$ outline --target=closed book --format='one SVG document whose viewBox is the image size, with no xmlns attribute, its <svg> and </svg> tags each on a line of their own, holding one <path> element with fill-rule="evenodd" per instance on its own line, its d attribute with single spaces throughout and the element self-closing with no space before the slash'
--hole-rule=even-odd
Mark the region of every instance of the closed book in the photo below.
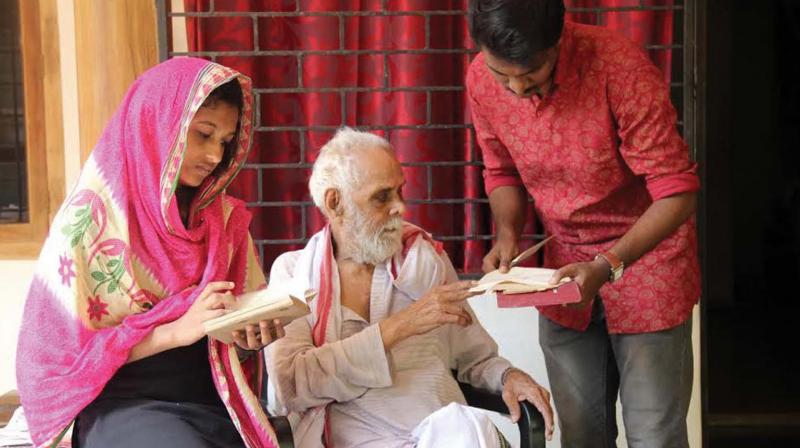
<svg viewBox="0 0 800 448">
<path fill-rule="evenodd" d="M 546 306 L 570 304 L 580 302 L 581 298 L 581 294 L 578 285 L 573 281 L 562 284 L 555 288 L 542 291 L 528 292 L 508 292 L 510 291 L 497 292 L 497 304 L 499 308 L 507 308 L 537 306 Z"/>
</svg>

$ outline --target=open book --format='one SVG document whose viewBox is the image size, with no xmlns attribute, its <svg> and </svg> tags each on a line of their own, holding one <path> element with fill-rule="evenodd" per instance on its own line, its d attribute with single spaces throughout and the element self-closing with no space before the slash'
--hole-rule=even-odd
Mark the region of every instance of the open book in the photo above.
<svg viewBox="0 0 800 448">
<path fill-rule="evenodd" d="M 577 284 L 568 278 L 564 278 L 557 284 L 550 284 L 549 280 L 556 271 L 552 269 L 521 267 L 513 267 L 507 273 L 503 274 L 496 270 L 485 275 L 479 280 L 479 284 L 469 291 L 480 293 L 497 293 L 497 301 L 500 308 L 532 306 L 544 306 L 579 302 L 581 297 Z"/>
<path fill-rule="evenodd" d="M 485 275 L 479 280 L 479 284 L 471 289 L 472 292 L 502 292 L 506 294 L 511 294 L 537 292 L 554 289 L 570 281 L 569 277 L 562 279 L 560 283 L 556 284 L 550 284 L 549 280 L 556 271 L 552 269 L 540 268 L 518 267 L 513 267 L 506 273 L 502 273 L 498 270 L 492 271 Z"/>
<path fill-rule="evenodd" d="M 262 320 L 270 320 L 279 319 L 284 326 L 296 318 L 304 316 L 310 313 L 310 309 L 307 304 L 317 293 L 312 290 L 308 290 L 303 298 L 298 298 L 279 290 L 269 288 L 243 294 L 237 298 L 235 309 L 222 316 L 204 322 L 205 333 L 209 336 L 229 344 L 233 342 L 232 331 L 242 330 L 249 324 L 256 324 Z"/>
</svg>

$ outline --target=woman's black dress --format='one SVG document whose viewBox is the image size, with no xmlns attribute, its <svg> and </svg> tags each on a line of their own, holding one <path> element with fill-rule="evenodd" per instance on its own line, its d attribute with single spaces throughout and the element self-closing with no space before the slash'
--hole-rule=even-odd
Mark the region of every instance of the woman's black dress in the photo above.
<svg viewBox="0 0 800 448">
<path fill-rule="evenodd" d="M 79 414 L 73 432 L 73 444 L 81 448 L 156 448 L 160 447 L 193 448 L 224 448 L 245 446 L 215 389 L 208 360 L 207 341 L 205 338 L 190 346 L 172 349 L 123 366 L 108 383 L 99 396 Z"/>
</svg>

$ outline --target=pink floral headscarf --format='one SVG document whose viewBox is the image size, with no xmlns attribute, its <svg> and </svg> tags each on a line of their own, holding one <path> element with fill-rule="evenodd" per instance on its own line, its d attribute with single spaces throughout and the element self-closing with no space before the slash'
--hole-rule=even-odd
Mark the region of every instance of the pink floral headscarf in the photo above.
<svg viewBox="0 0 800 448">
<path fill-rule="evenodd" d="M 55 218 L 41 254 L 26 302 L 17 355 L 17 379 L 21 400 L 35 445 L 47 446 L 57 442 L 80 411 L 97 397 L 107 382 L 126 361 L 131 350 L 157 326 L 176 320 L 185 313 L 206 283 L 224 280 L 236 283 L 235 294 L 262 287 L 265 281 L 248 232 L 250 217 L 242 202 L 225 195 L 224 190 L 245 161 L 252 139 L 253 104 L 250 80 L 231 69 L 197 58 L 175 58 L 153 67 L 133 83 L 83 168 L 77 186 L 66 199 Z M 175 193 L 187 140 L 187 127 L 211 90 L 235 78 L 241 85 L 244 99 L 239 124 L 238 144 L 230 168 L 217 176 L 210 176 L 200 187 L 191 207 L 188 229 L 180 220 Z M 275 435 L 254 393 L 260 367 L 255 360 L 240 365 L 234 349 L 216 341 L 209 341 L 209 358 L 216 387 L 247 447 L 277 446 Z"/>
</svg>

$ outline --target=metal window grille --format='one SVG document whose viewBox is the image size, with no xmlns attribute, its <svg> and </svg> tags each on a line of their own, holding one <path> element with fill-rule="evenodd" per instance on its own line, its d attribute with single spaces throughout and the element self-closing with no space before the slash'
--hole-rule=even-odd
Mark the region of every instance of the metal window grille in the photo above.
<svg viewBox="0 0 800 448">
<path fill-rule="evenodd" d="M 25 222 L 29 221 L 28 210 L 25 133 L 22 73 L 21 65 L 19 10 L 17 0 L 0 0 L 0 9 L 7 12 L 0 15 L 0 224 Z"/>
<path fill-rule="evenodd" d="M 468 122 L 437 122 L 433 117 L 438 105 L 448 101 L 448 96 L 465 90 L 463 84 L 442 86 L 408 87 L 391 82 L 390 69 L 403 70 L 403 64 L 430 64 L 436 58 L 445 57 L 471 58 L 476 52 L 466 34 L 460 39 L 451 39 L 459 45 L 446 45 L 431 39 L 430 29 L 465 15 L 465 1 L 442 1 L 443 9 L 398 10 L 393 0 L 368 0 L 359 2 L 361 11 L 349 10 L 354 2 L 332 0 L 327 10 L 308 10 L 309 0 L 289 0 L 265 2 L 275 6 L 268 10 L 237 11 L 231 8 L 236 2 L 225 0 L 207 0 L 194 3 L 198 8 L 182 12 L 172 12 L 166 0 L 158 0 L 162 59 L 187 55 L 202 57 L 224 64 L 227 56 L 269 58 L 270 62 L 281 64 L 283 70 L 297 75 L 288 84 L 256 88 L 256 105 L 290 95 L 326 94 L 332 106 L 341 108 L 342 123 L 264 123 L 258 115 L 254 151 L 266 151 L 258 144 L 269 144 L 271 136 L 286 132 L 298 148 L 293 163 L 265 161 L 247 164 L 240 175 L 252 175 L 258 188 L 254 197 L 246 198 L 253 213 L 291 212 L 297 214 L 301 223 L 299 231 L 272 235 L 253 229 L 254 237 L 267 273 L 275 256 L 284 251 L 301 247 L 310 236 L 306 225 L 310 213 L 316 213 L 312 202 L 302 193 L 292 200 L 278 199 L 263 189 L 264 182 L 282 172 L 282 179 L 289 179 L 297 189 L 303 190 L 311 164 L 306 156 L 319 147 L 344 121 L 348 113 L 348 95 L 354 92 L 365 93 L 404 92 L 426 96 L 425 123 L 392 126 L 379 123 L 368 123 L 356 127 L 365 130 L 379 131 L 391 141 L 404 133 L 425 132 L 461 132 L 470 145 L 469 158 L 463 161 L 441 160 L 405 163 L 406 170 L 427 177 L 427 197 L 407 199 L 410 206 L 429 207 L 435 212 L 437 206 L 455 205 L 464 208 L 464 216 L 489 215 L 488 199 L 441 198 L 437 194 L 437 174 L 453 170 L 479 170 L 482 166 L 474 142 L 473 130 Z M 573 20 L 603 26 L 614 20 L 623 21 L 635 13 L 673 14 L 671 43 L 643 43 L 650 54 L 656 60 L 672 60 L 667 68 L 672 74 L 671 90 L 673 103 L 679 114 L 679 131 L 684 132 L 684 117 L 692 114 L 691 92 L 685 92 L 684 84 L 691 81 L 692 57 L 685 54 L 684 49 L 693 32 L 691 21 L 686 20 L 683 0 L 617 0 L 614 7 L 600 7 L 601 0 L 567 0 L 567 11 Z M 182 32 L 181 21 L 191 18 L 202 21 L 215 21 L 227 17 L 251 21 L 253 41 L 243 48 L 196 52 L 176 51 L 171 46 L 171 33 Z M 390 43 L 377 48 L 350 49 L 346 44 L 348 21 L 355 17 L 382 20 L 405 18 L 425 27 L 425 39 L 412 48 L 397 48 Z M 376 59 L 383 76 L 366 86 L 304 86 L 304 60 L 331 56 Z M 286 48 L 259 38 L 274 20 L 309 15 L 338 23 L 338 35 L 331 35 L 331 48 L 321 49 Z M 471 240 L 491 241 L 493 234 L 465 233 L 457 235 L 433 234 L 437 239 L 456 244 Z M 668 51 L 672 58 L 658 58 Z M 523 236 L 530 239 L 541 235 L 533 234 Z M 403 5 L 414 5 L 414 1 L 405 1 Z M 437 2 L 419 2 L 429 6 Z M 477 272 L 465 272 L 468 278 Z"/>
</svg>

